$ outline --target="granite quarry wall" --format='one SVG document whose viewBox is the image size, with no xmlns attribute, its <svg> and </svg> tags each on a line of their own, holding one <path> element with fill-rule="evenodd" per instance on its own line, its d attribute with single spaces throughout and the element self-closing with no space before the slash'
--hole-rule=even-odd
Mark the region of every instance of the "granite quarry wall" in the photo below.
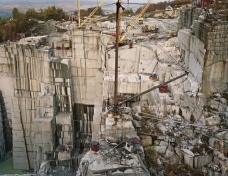
<svg viewBox="0 0 228 176">
<path fill-rule="evenodd" d="M 201 84 L 201 90 L 205 95 L 210 96 L 214 93 L 221 93 L 227 89 L 228 77 L 226 76 L 228 72 L 227 62 L 228 46 L 228 32 L 227 34 L 228 25 L 226 21 L 219 21 L 213 18 L 213 14 L 209 14 L 203 9 L 191 8 L 186 7 L 181 9 L 181 16 L 179 20 L 179 27 L 180 29 L 178 37 L 181 42 L 181 50 L 183 50 L 183 55 L 185 62 L 189 67 L 190 71 L 196 76 L 198 80 Z M 182 40 L 184 36 L 184 38 L 188 40 Z"/>
<path fill-rule="evenodd" d="M 227 103 L 228 69 L 227 64 L 228 42 L 228 34 L 227 30 L 228 28 L 228 24 L 226 20 L 219 19 L 218 14 L 214 13 L 205 9 L 186 7 L 181 8 L 181 15 L 179 21 L 179 27 L 178 38 L 180 46 L 181 57 L 186 69 L 190 71 L 190 73 L 194 75 L 198 84 L 198 96 L 201 100 L 200 104 L 203 109 L 214 113 L 218 113 L 224 119 L 226 126 L 228 117 L 227 114 Z"/>
<path fill-rule="evenodd" d="M 100 44 L 100 33 L 91 31 L 75 31 L 70 34 L 46 36 L 32 37 L 22 39 L 18 42 L 9 42 L 0 46 L 0 89 L 2 93 L 1 104 L 5 103 L 4 112 L 8 116 L 3 116 L 3 110 L 1 105 L 0 138 L 1 141 L 0 152 L 2 158 L 7 150 L 13 150 L 14 168 L 26 170 L 33 169 L 37 170 L 43 160 L 49 156 L 53 157 L 53 152 L 58 144 L 75 145 L 74 141 L 76 137 L 73 131 L 76 130 L 90 135 L 95 127 L 98 131 L 100 121 L 99 117 L 102 107 L 102 87 L 103 73 L 97 69 L 101 68 L 104 69 L 105 47 Z M 3 118 L 5 118 L 4 122 L 8 122 L 3 131 Z M 72 124 L 73 118 L 75 123 Z"/>
<path fill-rule="evenodd" d="M 59 112 L 71 112 L 71 99 L 69 89 L 70 85 L 70 81 L 68 73 L 68 65 L 60 62 L 64 59 L 59 53 L 55 51 L 57 43 L 60 42 L 62 47 L 61 39 L 53 41 L 53 47 L 50 47 L 47 41 L 47 36 L 41 37 L 27 38 L 15 43 L 9 43 L 0 46 L 1 56 L 1 66 L 0 75 L 1 82 L 0 87 L 5 104 L 5 111 L 7 115 L 7 119 L 10 123 L 12 136 L 10 136 L 10 132 L 7 132 L 6 139 L 13 141 L 11 146 L 6 146 L 8 150 L 12 149 L 13 151 L 14 168 L 27 170 L 37 168 L 44 157 L 45 153 L 52 152 L 56 145 L 55 125 L 55 115 Z M 64 47 L 69 47 L 69 43 Z"/>
</svg>

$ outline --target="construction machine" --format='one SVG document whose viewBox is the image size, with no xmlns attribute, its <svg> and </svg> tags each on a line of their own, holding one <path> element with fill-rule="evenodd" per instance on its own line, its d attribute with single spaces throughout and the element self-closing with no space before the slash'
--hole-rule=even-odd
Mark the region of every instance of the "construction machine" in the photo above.
<svg viewBox="0 0 228 176">
<path fill-rule="evenodd" d="M 128 39 L 125 38 L 125 33 L 123 32 L 122 31 L 119 37 L 119 46 L 123 46 L 128 44 Z M 123 37 L 124 37 L 124 38 L 123 39 Z M 114 43 L 115 45 L 115 42 Z"/>
<path fill-rule="evenodd" d="M 106 0 L 100 0 L 97 6 L 97 8 L 96 6 L 93 10 L 85 20 L 81 23 L 80 22 L 78 27 L 81 28 L 82 28 L 82 27 L 87 21 L 91 19 L 91 18 L 101 6 L 104 2 Z M 78 7 L 80 11 L 80 3 L 78 3 L 79 5 L 79 7 Z M 79 0 L 77 1 L 80 2 Z M 96 20 L 95 21 L 96 23 Z"/>
<path fill-rule="evenodd" d="M 158 32 L 158 28 L 155 26 L 144 25 L 141 29 L 142 32 L 144 33 L 148 32 L 157 33 Z"/>
<path fill-rule="evenodd" d="M 149 7 L 152 1 L 153 0 L 148 0 L 148 1 L 144 7 L 143 8 L 137 16 L 136 14 L 136 16 L 130 23 L 127 28 L 127 30 L 124 35 L 121 36 L 119 42 L 119 43 L 125 40 L 125 38 L 128 34 L 134 27 L 134 26 L 140 22 L 140 23 L 143 23 L 143 21 L 142 17 L 146 11 Z M 140 21 L 141 19 L 141 22 Z"/>
<path fill-rule="evenodd" d="M 146 11 L 149 7 L 152 1 L 153 0 L 148 0 L 148 1 L 142 9 L 138 15 L 136 15 L 136 16 L 128 25 L 127 29 L 125 33 L 121 33 L 121 35 L 119 37 L 119 42 L 118 40 L 119 46 L 120 46 L 128 44 L 129 42 L 126 38 L 126 37 L 131 30 L 133 29 L 136 24 L 143 24 L 143 19 L 142 17 Z M 112 42 L 115 44 L 115 41 Z"/>
<path fill-rule="evenodd" d="M 98 22 L 100 22 L 100 19 L 98 18 L 93 18 L 92 22 L 96 24 Z"/>
</svg>

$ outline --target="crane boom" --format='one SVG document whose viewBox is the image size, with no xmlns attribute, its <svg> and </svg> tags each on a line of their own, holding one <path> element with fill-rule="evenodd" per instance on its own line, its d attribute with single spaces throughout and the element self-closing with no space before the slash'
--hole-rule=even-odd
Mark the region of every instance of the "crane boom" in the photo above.
<svg viewBox="0 0 228 176">
<path fill-rule="evenodd" d="M 145 6 L 141 11 L 132 21 L 127 29 L 127 32 L 122 36 L 121 37 L 119 42 L 122 42 L 126 36 L 128 34 L 131 29 L 132 31 L 132 29 L 139 21 L 139 20 L 143 15 L 149 7 L 151 2 L 152 2 L 152 0 L 148 0 L 147 4 Z"/>
<path fill-rule="evenodd" d="M 128 101 L 143 95 L 149 92 L 158 88 L 163 85 L 165 85 L 178 79 L 189 74 L 189 72 L 185 71 L 185 73 L 170 80 L 165 82 L 164 83 L 153 87 L 145 91 L 134 96 L 124 100 L 118 103 L 120 105 Z"/>
<path fill-rule="evenodd" d="M 106 0 L 100 0 L 98 6 L 97 4 L 96 8 L 94 8 L 92 12 L 90 14 L 83 22 L 83 24 L 82 22 L 79 26 L 79 28 L 83 26 L 96 12 L 99 8 L 100 6 L 101 8 L 101 6 L 104 2 Z"/>
</svg>

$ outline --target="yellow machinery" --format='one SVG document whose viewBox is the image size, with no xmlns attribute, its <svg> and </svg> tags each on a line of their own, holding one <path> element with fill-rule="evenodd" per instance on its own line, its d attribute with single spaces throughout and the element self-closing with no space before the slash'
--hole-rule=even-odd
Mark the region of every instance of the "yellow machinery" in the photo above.
<svg viewBox="0 0 228 176">
<path fill-rule="evenodd" d="M 141 30 L 143 33 L 149 32 L 156 33 L 158 32 L 158 28 L 155 26 L 150 26 L 146 25 L 142 27 Z"/>
<path fill-rule="evenodd" d="M 80 28 L 92 17 L 101 6 L 104 2 L 106 0 L 100 0 L 100 1 L 97 7 L 95 8 L 94 9 L 90 14 L 83 22 L 83 23 L 80 24 L 79 27 Z"/>
<path fill-rule="evenodd" d="M 145 6 L 137 16 L 132 20 L 127 29 L 126 33 L 122 36 L 121 37 L 119 42 L 121 43 L 125 38 L 130 31 L 132 30 L 135 25 L 139 23 L 139 21 L 143 15 L 149 7 L 152 1 L 153 0 L 148 0 L 147 4 Z"/>
<path fill-rule="evenodd" d="M 128 35 L 129 31 L 131 31 L 136 24 L 138 24 L 141 19 L 141 18 L 146 11 L 149 7 L 152 1 L 153 0 L 148 0 L 148 1 L 145 6 L 137 16 L 132 20 L 127 29 L 127 31 L 123 34 L 125 35 L 120 36 L 120 37 L 119 43 L 121 44 L 126 42 L 122 41 L 124 40 L 127 35 Z M 99 4 L 98 5 L 90 14 L 83 22 L 84 23 L 79 24 L 79 28 L 80 28 L 92 17 L 101 6 L 104 2 L 106 0 L 100 0 Z M 95 21 L 96 23 L 96 20 Z"/>
<path fill-rule="evenodd" d="M 100 19 L 96 18 L 95 18 L 91 21 L 94 23 L 100 22 Z"/>
</svg>

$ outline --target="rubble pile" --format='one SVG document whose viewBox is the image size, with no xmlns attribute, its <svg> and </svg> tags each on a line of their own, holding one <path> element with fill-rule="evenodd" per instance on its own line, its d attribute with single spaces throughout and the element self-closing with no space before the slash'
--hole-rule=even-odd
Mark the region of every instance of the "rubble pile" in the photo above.
<svg viewBox="0 0 228 176">
<path fill-rule="evenodd" d="M 147 163 L 152 170 L 155 175 L 160 173 L 162 169 L 166 174 L 172 172 L 167 168 L 167 163 L 171 165 L 171 167 L 175 168 L 174 164 L 175 165 L 182 165 L 181 167 L 189 168 L 185 174 L 190 173 L 193 175 L 197 173 L 191 172 L 191 168 L 200 168 L 196 171 L 202 175 L 203 175 L 203 172 L 212 172 L 209 167 L 213 164 L 216 164 L 220 166 L 220 172 L 226 174 L 227 174 L 226 164 L 227 160 L 227 142 L 226 135 L 228 134 L 227 130 L 219 128 L 214 125 L 210 125 L 200 124 L 199 122 L 195 121 L 190 122 L 182 116 L 176 114 L 168 115 L 164 117 L 159 117 L 154 114 L 150 114 L 142 112 L 138 115 L 142 117 L 136 117 L 137 120 L 141 119 L 142 127 L 138 132 L 142 141 L 142 145 L 144 146 L 145 150 L 146 159 Z M 214 117 L 207 120 L 213 123 Z M 153 155 L 153 158 L 150 157 L 152 151 Z M 177 172 L 175 169 L 173 171 Z M 201 168 L 204 167 L 204 170 Z"/>
<path fill-rule="evenodd" d="M 99 175 L 103 175 L 107 174 L 114 175 L 130 175 L 134 174 L 141 175 L 149 175 L 149 174 L 143 162 L 144 154 L 143 148 L 140 144 L 140 140 L 135 131 L 132 121 L 131 109 L 129 113 L 129 108 L 127 108 L 122 111 L 121 117 L 115 116 L 109 111 L 104 112 L 102 115 L 101 129 L 100 134 L 101 136 L 99 140 L 91 142 L 90 151 L 85 154 L 81 160 L 78 171 L 76 175 L 84 174 L 89 176 L 94 174 Z"/>
<path fill-rule="evenodd" d="M 62 22 L 58 22 L 54 24 L 54 26 L 60 29 L 66 30 L 67 31 L 76 29 L 77 25 L 78 24 L 74 21 L 64 21 Z"/>
</svg>

